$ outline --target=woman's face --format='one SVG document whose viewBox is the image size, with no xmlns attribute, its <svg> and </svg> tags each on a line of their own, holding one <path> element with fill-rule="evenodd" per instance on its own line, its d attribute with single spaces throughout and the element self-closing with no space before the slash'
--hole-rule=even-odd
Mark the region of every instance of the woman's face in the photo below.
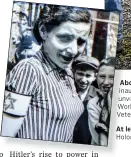
<svg viewBox="0 0 131 157">
<path fill-rule="evenodd" d="M 82 53 L 84 51 L 86 43 L 90 30 L 90 24 L 89 24 L 82 22 L 74 22 L 68 21 L 63 23 L 57 27 L 53 28 L 52 31 L 47 34 L 47 37 L 44 43 L 43 42 L 44 50 L 44 51 L 53 62 L 61 68 L 63 69 L 68 68 L 72 65 L 71 64 L 75 57 L 78 53 Z"/>
</svg>

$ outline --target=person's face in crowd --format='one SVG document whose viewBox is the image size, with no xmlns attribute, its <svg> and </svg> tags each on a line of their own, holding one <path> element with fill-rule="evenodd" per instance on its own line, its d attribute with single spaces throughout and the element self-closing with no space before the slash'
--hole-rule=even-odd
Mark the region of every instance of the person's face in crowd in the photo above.
<svg viewBox="0 0 131 157">
<path fill-rule="evenodd" d="M 13 16 L 12 14 L 13 19 L 12 17 L 12 22 L 19 22 L 19 13 L 17 11 L 13 11 Z"/>
<path fill-rule="evenodd" d="M 19 23 L 14 23 L 12 24 L 11 37 L 11 41 L 13 45 L 17 46 L 21 41 L 21 37 L 20 28 L 18 24 Z"/>
<path fill-rule="evenodd" d="M 20 18 L 22 26 L 23 25 L 24 25 L 28 26 L 28 22 L 26 16 L 24 16 Z"/>
<path fill-rule="evenodd" d="M 108 66 L 104 65 L 102 66 L 101 66 L 98 72 L 97 79 L 98 86 L 101 91 L 102 91 L 103 95 L 109 94 L 108 93 L 112 87 L 113 86 L 114 74 L 114 67 L 112 66 Z"/>
<path fill-rule="evenodd" d="M 81 53 L 84 51 L 86 43 L 90 30 L 90 24 L 89 24 L 82 22 L 74 22 L 68 21 L 63 23 L 59 26 L 54 28 L 53 29 L 52 31 L 48 33 L 48 36 L 44 43 L 44 51 L 54 63 L 63 69 L 68 68 L 71 66 L 72 61 L 73 61 L 75 56 L 79 53 Z"/>
<path fill-rule="evenodd" d="M 95 79 L 96 77 L 95 70 L 91 69 L 93 70 L 86 70 L 76 69 L 74 76 L 75 80 L 75 83 L 77 87 L 78 92 L 84 92 L 90 85 Z"/>
</svg>

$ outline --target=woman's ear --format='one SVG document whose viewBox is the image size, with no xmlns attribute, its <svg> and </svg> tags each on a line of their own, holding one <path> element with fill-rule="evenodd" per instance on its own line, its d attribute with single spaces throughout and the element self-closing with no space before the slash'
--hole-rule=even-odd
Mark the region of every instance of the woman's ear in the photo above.
<svg viewBox="0 0 131 157">
<path fill-rule="evenodd" d="M 44 24 L 40 24 L 39 22 L 38 28 L 40 36 L 44 42 L 47 38 L 48 36 L 47 30 L 46 32 L 46 28 Z"/>
</svg>

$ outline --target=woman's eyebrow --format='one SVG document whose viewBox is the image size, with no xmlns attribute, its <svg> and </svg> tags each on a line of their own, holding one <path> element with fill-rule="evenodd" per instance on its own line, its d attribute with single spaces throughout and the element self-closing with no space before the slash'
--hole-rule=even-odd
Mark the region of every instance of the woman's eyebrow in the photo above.
<svg viewBox="0 0 131 157">
<path fill-rule="evenodd" d="M 58 33 L 57 36 L 60 37 L 67 37 L 74 38 L 76 37 L 72 34 L 68 33 Z"/>
<path fill-rule="evenodd" d="M 57 35 L 61 35 L 62 37 L 62 35 L 69 36 L 74 36 L 72 33 L 68 32 L 61 32 L 57 33 Z"/>
<path fill-rule="evenodd" d="M 82 33 L 84 37 L 85 36 L 90 33 L 86 30 L 85 31 L 83 30 L 73 29 L 78 33 Z"/>
</svg>

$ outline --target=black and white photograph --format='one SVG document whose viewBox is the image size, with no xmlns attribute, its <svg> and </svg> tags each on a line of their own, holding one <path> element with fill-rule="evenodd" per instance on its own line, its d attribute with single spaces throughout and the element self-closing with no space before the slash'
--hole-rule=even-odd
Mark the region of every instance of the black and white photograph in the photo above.
<svg viewBox="0 0 131 157">
<path fill-rule="evenodd" d="M 108 146 L 108 142 L 110 135 L 110 122 L 111 115 L 112 97 L 114 81 L 116 56 L 118 39 L 119 17 L 119 11 L 113 11 L 89 8 L 38 3 L 14 1 L 13 3 L 8 55 L 3 106 L 3 110 L 1 136 L 26 139 L 37 140 L 60 142 L 101 146 Z"/>
</svg>

